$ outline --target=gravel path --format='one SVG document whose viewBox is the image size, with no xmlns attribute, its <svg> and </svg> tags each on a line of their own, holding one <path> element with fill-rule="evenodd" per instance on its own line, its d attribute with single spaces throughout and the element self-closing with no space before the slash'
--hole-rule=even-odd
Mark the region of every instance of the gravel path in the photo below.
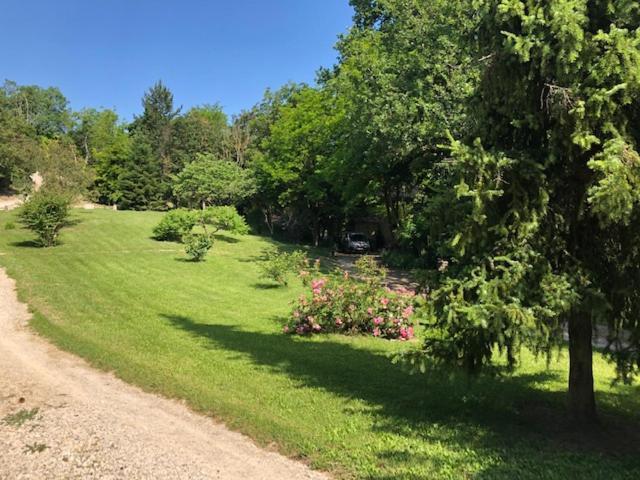
<svg viewBox="0 0 640 480">
<path fill-rule="evenodd" d="M 0 196 L 0 210 L 11 210 L 20 206 L 24 202 L 20 196 Z"/>
<path fill-rule="evenodd" d="M 304 465 L 258 447 L 248 438 L 191 411 L 180 403 L 146 393 L 119 380 L 112 375 L 94 370 L 78 358 L 58 350 L 31 332 L 27 325 L 29 314 L 26 306 L 17 300 L 14 283 L 0 268 L 0 479 L 190 479 L 327 479 L 325 475 L 312 471 Z"/>
<path fill-rule="evenodd" d="M 416 289 L 418 285 L 416 281 L 411 277 L 410 272 L 403 270 L 392 268 L 387 268 L 387 274 L 386 283 L 389 287 L 394 288 L 403 287 L 412 289 Z M 332 260 L 334 265 L 351 273 L 355 273 L 355 262 L 363 255 L 356 254 L 336 253 Z M 380 262 L 380 255 L 371 255 L 377 260 Z"/>
</svg>

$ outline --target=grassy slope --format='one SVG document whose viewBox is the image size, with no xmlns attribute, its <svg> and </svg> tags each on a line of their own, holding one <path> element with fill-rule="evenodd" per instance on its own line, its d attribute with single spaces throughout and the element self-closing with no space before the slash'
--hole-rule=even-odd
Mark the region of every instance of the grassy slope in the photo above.
<svg viewBox="0 0 640 480">
<path fill-rule="evenodd" d="M 526 356 L 523 368 L 512 378 L 469 381 L 456 377 L 448 379 L 408 376 L 386 356 L 407 345 L 364 338 L 319 337 L 306 340 L 280 334 L 280 326 L 300 288 L 296 285 L 285 289 L 265 288 L 258 276 L 256 259 L 269 242 L 259 237 L 219 240 L 204 264 L 183 262 L 179 244 L 153 242 L 148 236 L 160 214 L 100 210 L 73 212 L 79 222 L 62 234 L 63 245 L 52 249 L 35 249 L 27 243 L 31 236 L 21 229 L 5 230 L 4 226 L 15 214 L 0 213 L 0 262 L 18 282 L 21 296 L 35 310 L 34 328 L 60 345 L 146 389 L 187 400 L 196 409 L 216 416 L 264 444 L 275 441 L 283 452 L 308 459 L 316 468 L 331 470 L 339 476 L 382 479 L 409 478 L 640 478 L 640 460 L 637 453 L 604 453 L 589 442 L 561 434 L 566 373 L 566 357 L 546 370 L 544 364 Z M 596 364 L 598 398 L 604 410 L 636 419 L 640 398 L 638 387 L 611 387 L 612 370 L 598 358 Z"/>
</svg>

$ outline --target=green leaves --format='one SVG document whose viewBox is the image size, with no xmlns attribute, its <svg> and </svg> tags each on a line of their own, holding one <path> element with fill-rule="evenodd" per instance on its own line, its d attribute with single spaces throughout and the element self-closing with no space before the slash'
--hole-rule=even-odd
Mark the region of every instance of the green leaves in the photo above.
<svg viewBox="0 0 640 480">
<path fill-rule="evenodd" d="M 629 224 L 634 209 L 640 202 L 640 155 L 620 137 L 606 142 L 602 150 L 589 161 L 588 166 L 597 173 L 599 177 L 595 184 L 590 187 L 588 193 L 588 200 L 592 208 L 593 213 L 598 217 L 604 226 L 618 222 Z"/>
<path fill-rule="evenodd" d="M 175 176 L 173 183 L 173 191 L 180 204 L 196 208 L 208 205 L 236 205 L 253 194 L 255 190 L 255 183 L 250 171 L 243 169 L 234 162 L 225 160 L 219 160 L 209 154 L 198 154 L 195 160 L 185 166 L 183 170 Z"/>
<path fill-rule="evenodd" d="M 39 244 L 43 247 L 50 247 L 56 245 L 60 230 L 67 224 L 68 220 L 70 200 L 69 197 L 59 193 L 47 192 L 42 192 L 36 194 L 27 201 L 20 212 L 20 220 L 23 225 L 37 234 Z"/>
<path fill-rule="evenodd" d="M 492 362 L 494 351 L 506 349 L 512 366 L 521 345 L 543 352 L 562 341 L 562 326 L 570 315 L 613 325 L 612 338 L 619 337 L 626 327 L 637 340 L 640 326 L 635 319 L 640 308 L 640 298 L 622 285 L 635 285 L 640 275 L 640 252 L 635 246 L 640 240 L 640 158 L 639 154 L 640 28 L 628 1 L 613 2 L 488 0 L 477 2 L 483 17 L 478 35 L 480 51 L 489 55 L 471 112 L 476 125 L 476 143 L 452 141 L 450 159 L 442 163 L 428 208 L 433 223 L 445 224 L 433 229 L 449 268 L 437 273 L 440 281 L 433 292 L 430 325 L 433 331 L 424 345 L 427 355 L 476 371 Z M 638 356 L 612 353 L 622 376 L 637 370 Z M 639 342 L 633 339 L 631 350 L 640 348 Z"/>
</svg>

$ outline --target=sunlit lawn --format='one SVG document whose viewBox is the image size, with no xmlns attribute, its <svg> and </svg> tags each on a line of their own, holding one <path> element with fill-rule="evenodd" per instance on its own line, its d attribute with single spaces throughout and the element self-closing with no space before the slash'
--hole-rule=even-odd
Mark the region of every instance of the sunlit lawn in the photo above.
<svg viewBox="0 0 640 480">
<path fill-rule="evenodd" d="M 193 408 L 224 420 L 231 428 L 247 433 L 264 445 L 275 441 L 283 453 L 305 459 L 315 468 L 331 471 L 335 476 L 382 479 L 412 478 L 532 478 L 640 478 L 640 453 L 633 436 L 615 442 L 618 426 L 597 434 L 567 434 L 563 405 L 568 361 L 563 357 L 547 370 L 544 361 L 525 356 L 523 366 L 514 377 L 468 380 L 463 377 L 410 376 L 387 356 L 411 345 L 369 338 L 320 337 L 298 338 L 281 334 L 281 325 L 301 287 L 276 288 L 259 278 L 258 259 L 270 241 L 260 237 L 220 237 L 205 263 L 185 262 L 179 244 L 152 241 L 149 233 L 162 214 L 98 210 L 73 212 L 77 223 L 62 234 L 62 245 L 51 249 L 34 248 L 31 234 L 19 228 L 6 230 L 4 224 L 14 219 L 15 213 L 0 213 L 0 262 L 18 282 L 21 298 L 28 301 L 35 313 L 34 328 L 61 346 L 90 360 L 97 367 L 115 371 L 122 379 L 168 396 L 186 399 Z M 637 387 L 611 386 L 612 369 L 598 357 L 596 363 L 598 398 L 607 423 L 633 425 L 639 420 L 640 391 Z"/>
</svg>

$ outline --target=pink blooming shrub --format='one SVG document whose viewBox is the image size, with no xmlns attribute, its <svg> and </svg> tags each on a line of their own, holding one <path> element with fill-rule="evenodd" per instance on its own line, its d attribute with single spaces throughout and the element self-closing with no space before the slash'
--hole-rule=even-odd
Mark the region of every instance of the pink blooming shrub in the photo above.
<svg viewBox="0 0 640 480">
<path fill-rule="evenodd" d="M 317 268 L 310 279 L 307 269 L 302 276 L 305 284 L 311 291 L 297 300 L 289 322 L 284 328 L 284 332 L 305 335 L 320 333 L 366 334 L 389 339 L 410 340 L 414 335 L 414 314 L 415 292 L 405 288 L 394 290 L 384 287 L 385 270 L 377 266 L 374 260 L 364 257 L 355 264 L 359 273 L 352 275 L 345 271 L 339 271 L 332 275 L 322 276 Z"/>
</svg>

